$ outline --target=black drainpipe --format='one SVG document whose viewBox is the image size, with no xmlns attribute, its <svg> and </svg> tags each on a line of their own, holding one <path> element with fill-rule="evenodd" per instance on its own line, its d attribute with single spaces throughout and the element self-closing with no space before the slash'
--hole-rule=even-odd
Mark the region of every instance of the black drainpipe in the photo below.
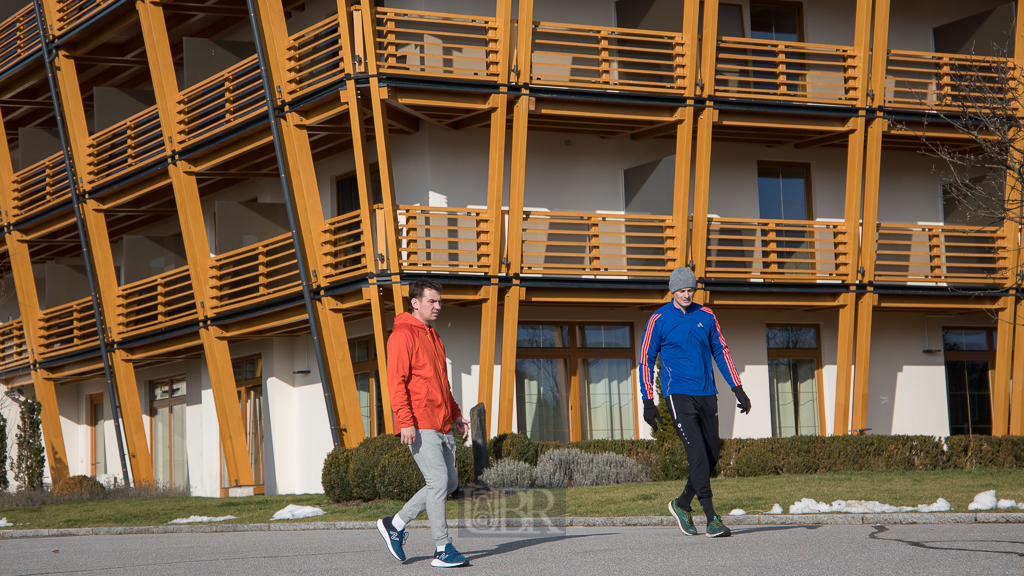
<svg viewBox="0 0 1024 576">
<path fill-rule="evenodd" d="M 53 70 L 53 61 L 55 57 L 51 52 L 51 48 L 43 21 L 43 11 L 39 0 L 33 0 L 50 90 L 54 103 L 55 116 L 71 192 L 73 206 L 89 284 L 108 394 L 111 400 L 111 407 L 123 477 L 125 486 L 130 486 L 129 477 L 119 417 L 123 418 L 118 397 L 113 382 L 108 354 L 108 346 L 97 291 L 88 242 L 80 209 L 81 201 L 78 190 L 75 171 L 69 151 L 67 128 L 63 117 L 60 96 Z"/>
<path fill-rule="evenodd" d="M 302 283 L 302 291 L 315 350 L 315 354 L 321 380 L 333 442 L 336 448 L 340 445 L 339 430 L 332 400 L 321 344 L 319 329 L 315 320 L 315 307 L 311 291 L 312 282 L 307 277 L 308 273 L 298 232 L 292 199 L 292 195 L 286 174 L 287 169 L 276 117 L 271 84 L 261 35 L 254 0 L 246 0 L 249 12 L 265 96 L 279 172 L 294 249 Z M 349 353 L 346 349 L 340 353 Z"/>
</svg>

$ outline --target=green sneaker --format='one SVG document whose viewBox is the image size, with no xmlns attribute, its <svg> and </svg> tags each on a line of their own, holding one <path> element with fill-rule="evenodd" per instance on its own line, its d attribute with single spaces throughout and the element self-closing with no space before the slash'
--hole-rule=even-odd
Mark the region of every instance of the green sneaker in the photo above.
<svg viewBox="0 0 1024 576">
<path fill-rule="evenodd" d="M 707 525 L 706 536 L 711 537 L 727 537 L 731 535 L 731 531 L 722 521 L 720 517 L 716 514 Z"/>
<path fill-rule="evenodd" d="M 668 503 L 668 508 L 670 513 L 677 521 L 681 530 L 684 534 L 694 536 L 698 535 L 698 532 L 692 520 L 692 511 L 684 511 L 678 508 L 675 502 L 675 498 Z"/>
</svg>

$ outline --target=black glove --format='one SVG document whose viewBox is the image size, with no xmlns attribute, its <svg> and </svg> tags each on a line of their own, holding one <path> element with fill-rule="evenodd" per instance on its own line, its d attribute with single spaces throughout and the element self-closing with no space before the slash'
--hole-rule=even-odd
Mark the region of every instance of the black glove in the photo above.
<svg viewBox="0 0 1024 576">
<path fill-rule="evenodd" d="M 742 388 L 742 385 L 732 387 L 732 390 L 736 396 L 741 414 L 745 414 L 749 413 L 751 406 L 750 400 Z"/>
<path fill-rule="evenodd" d="M 653 431 L 657 431 L 659 424 L 663 423 L 663 420 L 657 407 L 651 398 L 643 400 L 644 406 L 644 410 L 643 417 L 646 423 L 650 425 Z"/>
</svg>

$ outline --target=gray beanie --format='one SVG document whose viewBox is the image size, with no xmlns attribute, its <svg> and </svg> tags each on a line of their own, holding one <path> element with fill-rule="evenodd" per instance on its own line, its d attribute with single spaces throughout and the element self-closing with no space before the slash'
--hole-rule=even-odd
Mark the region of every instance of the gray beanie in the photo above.
<svg viewBox="0 0 1024 576">
<path fill-rule="evenodd" d="M 669 290 L 671 294 L 681 289 L 690 288 L 696 290 L 697 286 L 697 282 L 694 274 L 688 267 L 677 267 L 672 273 L 669 280 Z"/>
</svg>

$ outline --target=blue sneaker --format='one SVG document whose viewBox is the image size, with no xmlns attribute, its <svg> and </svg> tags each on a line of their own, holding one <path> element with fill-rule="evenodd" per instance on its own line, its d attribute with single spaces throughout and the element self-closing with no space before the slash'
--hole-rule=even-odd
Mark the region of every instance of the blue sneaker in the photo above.
<svg viewBox="0 0 1024 576">
<path fill-rule="evenodd" d="M 408 535 L 405 530 L 396 530 L 392 522 L 392 517 L 385 517 L 376 521 L 377 528 L 379 532 L 384 538 L 391 554 L 397 559 L 404 562 L 406 558 L 403 547 Z"/>
<path fill-rule="evenodd" d="M 450 541 L 443 551 L 436 551 L 431 564 L 434 567 L 442 567 L 446 568 L 463 566 L 468 563 L 467 558 L 457 551 Z"/>
</svg>

